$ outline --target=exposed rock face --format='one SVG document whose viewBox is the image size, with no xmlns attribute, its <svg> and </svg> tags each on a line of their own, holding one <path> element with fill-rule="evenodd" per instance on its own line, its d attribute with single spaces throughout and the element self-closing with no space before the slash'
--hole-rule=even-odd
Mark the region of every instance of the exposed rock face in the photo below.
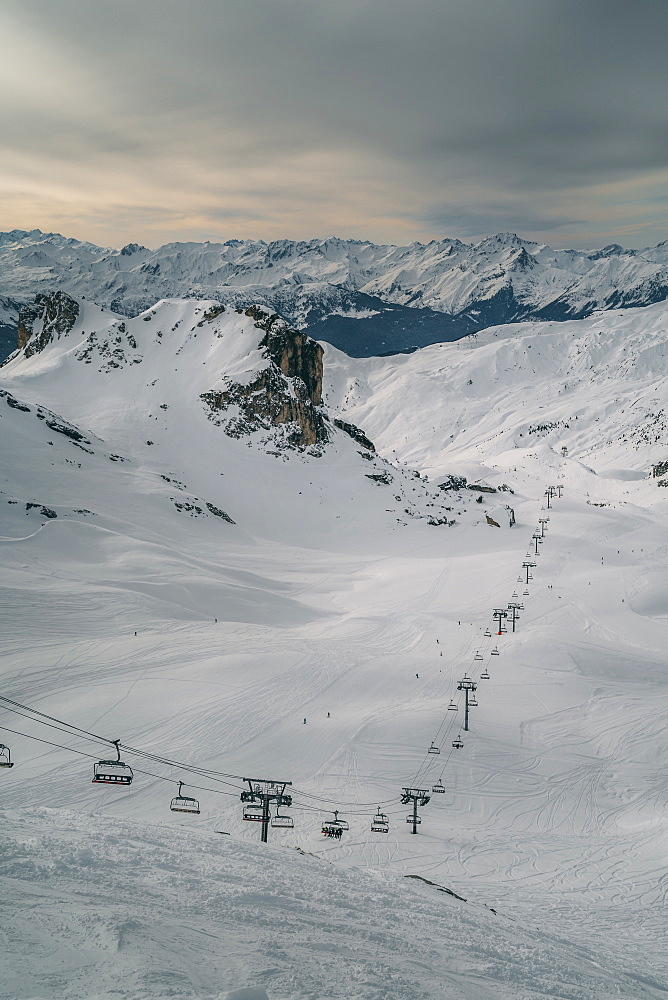
<svg viewBox="0 0 668 1000">
<path fill-rule="evenodd" d="M 491 512 L 486 513 L 486 523 L 491 526 L 499 527 L 504 526 L 512 527 L 515 523 L 515 517 L 514 510 L 508 505 L 503 505 L 493 509 Z"/>
<path fill-rule="evenodd" d="M 372 452 L 376 450 L 374 445 L 361 429 L 355 425 L 337 418 L 334 421 L 335 426 L 347 433 L 350 437 L 363 447 Z"/>
<path fill-rule="evenodd" d="M 467 485 L 467 480 L 465 476 L 458 476 L 450 473 L 444 480 L 437 484 L 439 489 L 444 491 L 453 490 L 459 490 L 465 488 Z"/>
<path fill-rule="evenodd" d="M 69 332 L 76 323 L 79 313 L 79 304 L 62 290 L 47 295 L 40 293 L 36 295 L 34 304 L 22 307 L 19 313 L 17 340 L 19 350 L 24 349 L 25 356 L 29 357 L 42 351 L 48 344 Z"/>
<path fill-rule="evenodd" d="M 279 448 L 316 448 L 329 440 L 329 422 L 322 406 L 322 347 L 301 332 L 293 329 L 282 319 L 261 306 L 253 306 L 245 312 L 265 334 L 259 344 L 270 363 L 246 383 L 230 382 L 225 390 L 204 393 L 201 397 L 211 410 L 210 418 L 222 426 L 229 436 L 239 437 L 266 430 L 270 435 L 263 441 Z M 232 408 L 237 412 L 222 418 Z"/>
<path fill-rule="evenodd" d="M 245 315 L 254 319 L 257 327 L 267 332 L 259 345 L 265 347 L 265 353 L 287 377 L 301 380 L 312 403 L 319 406 L 322 402 L 323 348 L 304 333 L 290 328 L 288 324 L 276 314 L 261 306 L 256 305 L 246 310 Z"/>
<path fill-rule="evenodd" d="M 668 472 L 668 460 L 657 463 L 657 464 L 652 467 L 652 474 L 653 478 L 657 478 L 664 475 Z"/>
</svg>

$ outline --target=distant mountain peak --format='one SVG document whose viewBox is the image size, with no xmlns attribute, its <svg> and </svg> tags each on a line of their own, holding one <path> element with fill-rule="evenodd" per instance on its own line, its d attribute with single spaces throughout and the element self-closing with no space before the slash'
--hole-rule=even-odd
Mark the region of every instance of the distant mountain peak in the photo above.
<svg viewBox="0 0 668 1000">
<path fill-rule="evenodd" d="M 120 256 L 130 256 L 135 254 L 141 251 L 146 251 L 149 249 L 144 246 L 140 245 L 136 243 L 129 243 L 124 246 L 120 251 Z"/>
</svg>

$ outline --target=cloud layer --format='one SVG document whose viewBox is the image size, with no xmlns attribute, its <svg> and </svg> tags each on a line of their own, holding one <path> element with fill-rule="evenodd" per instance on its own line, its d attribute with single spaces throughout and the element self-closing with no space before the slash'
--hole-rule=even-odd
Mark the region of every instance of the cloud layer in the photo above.
<svg viewBox="0 0 668 1000">
<path fill-rule="evenodd" d="M 0 15 L 4 41 L 0 117 L 0 201 L 6 228 L 52 228 L 113 245 L 135 238 L 152 245 L 171 239 L 336 235 L 396 242 L 450 235 L 469 239 L 508 229 L 558 245 L 595 245 L 615 241 L 638 247 L 665 239 L 668 180 L 665 41 L 668 36 L 668 6 L 656 0 L 628 4 L 613 0 L 374 0 L 106 0 L 5 0 Z"/>
</svg>

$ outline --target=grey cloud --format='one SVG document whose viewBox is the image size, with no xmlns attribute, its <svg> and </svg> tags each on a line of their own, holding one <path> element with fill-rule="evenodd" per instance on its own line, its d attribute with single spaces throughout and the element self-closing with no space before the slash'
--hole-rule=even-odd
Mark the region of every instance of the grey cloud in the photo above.
<svg viewBox="0 0 668 1000">
<path fill-rule="evenodd" d="M 123 0 L 92 4 L 87 0 L 6 0 L 6 8 L 28 29 L 45 35 L 67 60 L 76 59 L 109 99 L 96 115 L 72 121 L 57 115 L 41 116 L 37 132 L 29 113 L 22 128 L 6 130 L 5 139 L 32 148 L 51 144 L 54 156 L 121 154 L 137 162 L 184 154 L 211 170 L 219 157 L 240 171 L 290 155 L 342 151 L 362 157 L 383 176 L 401 173 L 409 187 L 434 191 L 426 219 L 440 218 L 439 204 L 458 204 L 465 196 L 473 207 L 461 210 L 462 235 L 475 217 L 490 232 L 503 217 L 505 229 L 558 228 L 583 215 L 581 204 L 568 208 L 569 190 L 640 180 L 668 163 L 665 42 L 668 35 L 668 4 L 644 0 L 635 4 L 614 0 L 413 0 L 410 5 L 398 0 L 229 0 Z M 537 201 L 560 194 L 563 217 L 521 205 L 524 191 Z M 504 202 L 517 205 L 516 221 L 506 217 Z M 424 212 L 415 218 L 416 233 L 424 223 Z M 271 197 L 266 184 L 256 197 Z"/>
</svg>

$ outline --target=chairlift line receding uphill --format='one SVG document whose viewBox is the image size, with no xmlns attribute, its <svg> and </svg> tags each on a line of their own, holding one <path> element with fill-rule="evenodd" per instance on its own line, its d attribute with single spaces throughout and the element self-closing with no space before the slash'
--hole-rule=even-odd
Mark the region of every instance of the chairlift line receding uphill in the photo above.
<svg viewBox="0 0 668 1000">
<path fill-rule="evenodd" d="M 132 767 L 121 759 L 121 750 L 167 767 L 178 767 L 216 783 L 232 785 L 232 781 L 249 781 L 239 776 L 184 763 L 122 744 L 120 740 L 110 740 L 0 695 L 0 701 L 5 709 L 73 736 L 113 745 L 116 751 L 116 760 L 98 759 L 92 754 L 23 733 L 17 735 L 95 759 L 93 782 L 128 786 L 135 776 Z M 243 820 L 262 822 L 273 827 L 289 829 L 294 828 L 294 821 L 277 808 L 274 817 L 270 816 L 267 808 L 260 806 L 251 786 L 250 800 L 244 810 Z M 170 811 L 200 814 L 198 799 L 182 794 L 184 782 L 179 781 L 178 795 L 171 800 Z M 479 705 L 475 695 L 477 685 L 466 673 L 458 685 L 458 690 L 464 690 L 466 702 L 466 717 L 464 729 L 468 729 L 468 709 Z M 513 632 L 517 611 L 524 607 L 518 603 L 506 609 L 494 609 L 494 618 L 498 621 L 499 635 L 506 631 L 503 620 L 513 615 Z M 4 743 L 0 743 L 0 768 L 8 769 L 14 766 L 9 749 Z M 347 821 L 339 819 L 335 809 L 334 819 L 323 826 L 334 830 L 336 836 L 349 828 Z M 280 807 L 279 798 L 289 799 L 285 794 L 285 783 L 282 788 L 266 786 L 263 797 L 274 798 Z M 432 741 L 427 751 L 427 755 L 440 755 L 440 729 L 436 739 Z M 536 565 L 531 558 L 525 558 L 522 567 L 526 574 L 525 585 L 532 577 L 530 570 Z M 537 544 L 543 540 L 546 519 L 541 518 L 540 537 L 538 528 L 532 539 Z M 136 769 L 138 774 L 145 774 L 158 780 L 173 780 L 164 775 Z M 411 788 L 410 793 L 415 806 L 414 813 L 409 820 L 414 826 L 422 821 L 417 815 L 417 801 L 413 797 Z M 302 792 L 304 796 L 315 801 L 327 802 L 323 796 L 310 792 Z M 445 790 L 441 777 L 432 787 L 432 792 L 443 794 Z M 456 702 L 451 697 L 445 713 L 459 710 Z M 453 749 L 460 749 L 463 744 L 460 733 L 452 743 Z M 384 818 L 380 805 L 371 825 Z M 426 789 L 418 790 L 424 798 L 419 804 L 424 805 L 429 797 Z M 488 670 L 484 667 L 479 679 L 491 679 Z M 479 662 L 484 658 L 478 649 L 473 659 Z M 498 657 L 500 651 L 496 645 L 489 653 Z M 234 794 L 211 788 L 203 790 L 225 794 Z M 550 487 L 548 501 L 555 495 L 556 489 Z M 371 803 L 348 803 L 360 808 Z M 486 626 L 484 636 L 491 637 L 490 629 Z M 513 591 L 513 601 L 518 601 L 517 591 Z M 530 596 L 527 586 L 523 596 Z M 388 832 L 374 828 L 372 832 Z M 9 732 L 15 732 L 5 727 L 0 727 Z M 426 766 L 426 755 L 422 767 Z"/>
</svg>

